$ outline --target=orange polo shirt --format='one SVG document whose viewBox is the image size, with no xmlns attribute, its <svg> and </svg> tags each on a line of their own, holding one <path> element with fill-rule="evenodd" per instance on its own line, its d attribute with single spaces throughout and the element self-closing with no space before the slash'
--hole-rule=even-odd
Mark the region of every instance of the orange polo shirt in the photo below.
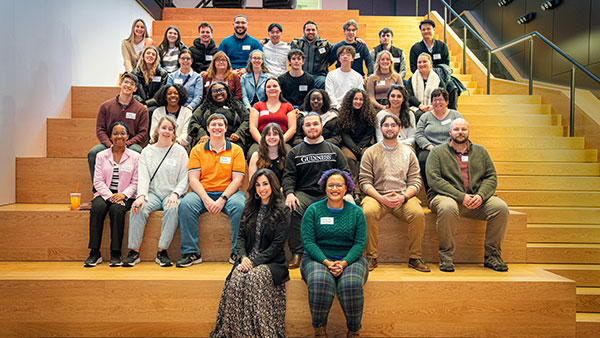
<svg viewBox="0 0 600 338">
<path fill-rule="evenodd" d="M 191 150 L 188 168 L 188 172 L 200 170 L 200 182 L 206 191 L 211 192 L 223 192 L 231 182 L 233 173 L 245 174 L 245 160 L 243 151 L 241 147 L 226 140 L 224 149 L 218 152 L 218 153 L 211 149 L 209 142 L 200 143 Z"/>
</svg>

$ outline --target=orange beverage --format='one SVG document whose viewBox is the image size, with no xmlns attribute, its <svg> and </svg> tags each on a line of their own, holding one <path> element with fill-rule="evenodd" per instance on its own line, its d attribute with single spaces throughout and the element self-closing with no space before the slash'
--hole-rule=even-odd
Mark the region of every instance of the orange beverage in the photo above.
<svg viewBox="0 0 600 338">
<path fill-rule="evenodd" d="M 81 200 L 81 193 L 71 193 L 70 196 L 71 210 L 75 210 L 79 208 Z"/>
</svg>

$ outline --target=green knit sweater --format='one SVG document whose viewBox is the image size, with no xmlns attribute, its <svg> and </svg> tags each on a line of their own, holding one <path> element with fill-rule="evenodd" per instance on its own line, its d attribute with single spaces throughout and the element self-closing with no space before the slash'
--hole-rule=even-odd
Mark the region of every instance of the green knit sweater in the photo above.
<svg viewBox="0 0 600 338">
<path fill-rule="evenodd" d="M 462 176 L 454 150 L 449 143 L 444 143 L 433 148 L 427 158 L 426 169 L 427 180 L 430 188 L 427 194 L 430 202 L 437 195 L 447 196 L 453 198 L 457 203 L 462 204 L 466 193 Z M 481 196 L 484 202 L 494 195 L 497 184 L 497 177 L 494 165 L 488 153 L 484 147 L 476 144 L 469 143 L 468 160 L 469 186 L 470 191 Z"/>
<path fill-rule="evenodd" d="M 315 261 L 321 262 L 327 258 L 342 257 L 349 265 L 362 256 L 366 243 L 366 222 L 364 214 L 359 207 L 345 200 L 343 210 L 336 212 L 330 211 L 327 205 L 327 199 L 315 203 L 308 207 L 302 219 L 301 230 L 301 235 L 303 244 L 306 251 L 311 257 Z"/>
</svg>

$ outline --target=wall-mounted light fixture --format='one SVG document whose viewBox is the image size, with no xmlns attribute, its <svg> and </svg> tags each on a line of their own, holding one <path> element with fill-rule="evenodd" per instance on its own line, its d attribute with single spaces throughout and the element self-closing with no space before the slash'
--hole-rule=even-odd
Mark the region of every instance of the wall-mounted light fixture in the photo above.
<svg viewBox="0 0 600 338">
<path fill-rule="evenodd" d="M 553 9 L 557 7 L 560 3 L 560 0 L 548 0 L 546 1 L 545 1 L 540 4 L 540 8 L 544 11 Z"/>
<path fill-rule="evenodd" d="M 520 24 L 525 24 L 531 22 L 536 16 L 536 12 L 531 12 L 521 16 L 517 19 L 517 23 Z"/>
<path fill-rule="evenodd" d="M 514 0 L 499 0 L 497 3 L 499 7 L 502 7 L 507 5 L 511 3 Z"/>
</svg>

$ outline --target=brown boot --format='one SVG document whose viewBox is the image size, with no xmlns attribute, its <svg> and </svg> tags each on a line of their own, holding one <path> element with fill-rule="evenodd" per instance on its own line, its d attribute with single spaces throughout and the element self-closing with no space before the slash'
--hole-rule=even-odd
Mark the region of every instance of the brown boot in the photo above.
<svg viewBox="0 0 600 338">
<path fill-rule="evenodd" d="M 412 268 L 418 271 L 423 272 L 430 272 L 430 268 L 427 266 L 421 258 L 416 259 L 414 258 L 410 258 L 408 265 L 409 268 Z"/>
<path fill-rule="evenodd" d="M 326 327 L 322 326 L 319 327 L 314 329 L 315 331 L 315 338 L 328 338 L 327 332 L 326 331 Z"/>
<path fill-rule="evenodd" d="M 352 332 L 348 331 L 347 334 L 347 338 L 360 338 L 360 335 L 358 331 L 354 332 Z"/>
<path fill-rule="evenodd" d="M 299 254 L 293 254 L 288 264 L 288 268 L 290 269 L 294 269 L 299 268 L 301 262 L 302 256 Z"/>
</svg>

